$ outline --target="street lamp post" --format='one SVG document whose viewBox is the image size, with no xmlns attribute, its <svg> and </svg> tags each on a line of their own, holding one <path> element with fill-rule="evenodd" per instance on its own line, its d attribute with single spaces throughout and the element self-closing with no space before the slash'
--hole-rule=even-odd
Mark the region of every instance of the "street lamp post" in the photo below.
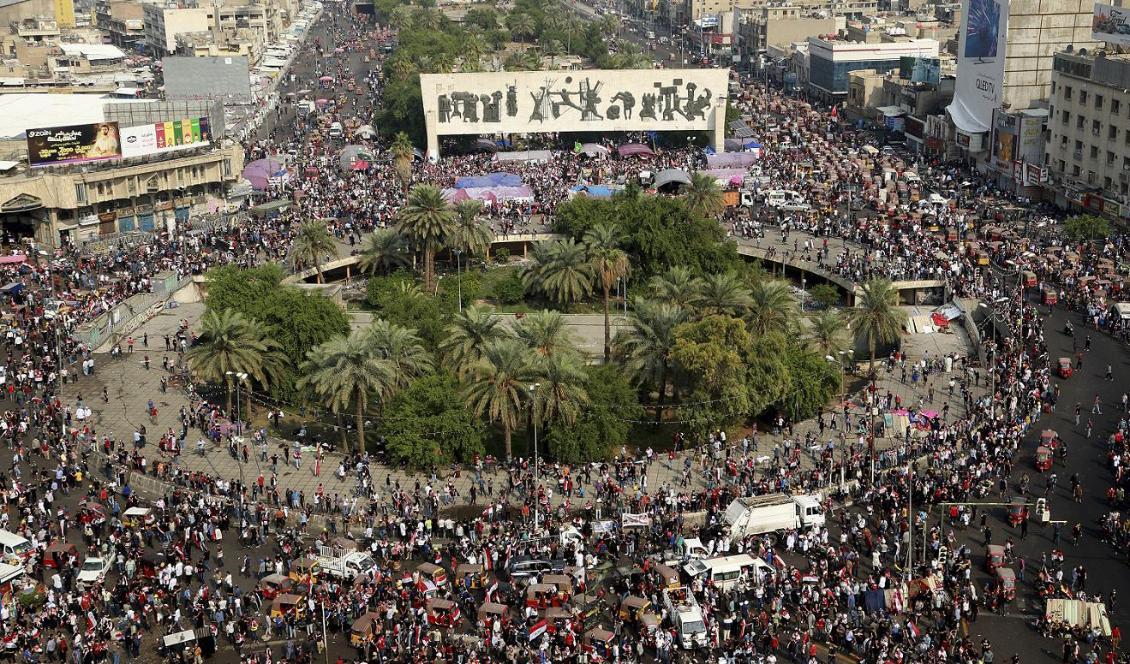
<svg viewBox="0 0 1130 664">
<path fill-rule="evenodd" d="M 226 371 L 225 375 L 236 378 L 236 427 L 237 435 L 242 436 L 242 424 L 240 412 L 241 404 L 240 405 L 241 397 L 241 383 L 248 378 L 248 374 L 243 372 L 238 372 Z"/>
<path fill-rule="evenodd" d="M 457 262 L 457 290 L 458 310 L 461 314 L 462 309 L 461 286 L 461 272 L 460 257 L 463 250 L 457 247 L 454 251 Z"/>
<path fill-rule="evenodd" d="M 534 483 L 534 528 L 537 532 L 540 523 L 539 502 L 536 489 L 539 483 L 538 462 L 537 429 L 536 406 L 536 392 L 541 383 L 534 383 L 529 388 L 531 396 L 531 411 L 533 427 L 533 449 L 534 461 L 533 465 Z"/>
</svg>

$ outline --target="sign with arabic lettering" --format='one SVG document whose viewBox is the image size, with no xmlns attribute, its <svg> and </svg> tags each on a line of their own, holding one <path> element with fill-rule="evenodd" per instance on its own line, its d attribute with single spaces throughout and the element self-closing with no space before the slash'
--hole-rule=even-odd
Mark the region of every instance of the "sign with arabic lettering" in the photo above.
<svg viewBox="0 0 1130 664">
<path fill-rule="evenodd" d="M 697 131 L 707 130 L 724 121 L 728 73 L 726 69 L 650 70 L 596 70 L 503 72 L 421 75 L 421 89 L 425 114 L 437 135 L 508 133 L 536 133 L 570 131 L 629 131 L 652 130 Z"/>
</svg>

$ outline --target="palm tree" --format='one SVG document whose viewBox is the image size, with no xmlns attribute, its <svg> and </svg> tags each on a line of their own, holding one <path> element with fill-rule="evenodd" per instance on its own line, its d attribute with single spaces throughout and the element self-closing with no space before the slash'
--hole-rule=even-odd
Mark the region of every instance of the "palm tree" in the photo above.
<svg viewBox="0 0 1130 664">
<path fill-rule="evenodd" d="M 226 385 L 227 413 L 232 412 L 232 388 L 234 375 L 244 373 L 264 384 L 277 377 L 275 353 L 278 347 L 277 343 L 267 338 L 262 328 L 236 310 L 230 308 L 219 312 L 210 309 L 201 320 L 201 333 L 196 346 L 189 350 L 186 357 L 194 375 L 208 382 Z"/>
<path fill-rule="evenodd" d="M 606 364 L 611 358 L 610 303 L 610 290 L 618 280 L 626 277 L 630 269 L 630 263 L 627 254 L 618 247 L 623 238 L 615 224 L 601 223 L 590 228 L 584 235 L 584 242 L 588 249 L 591 263 L 599 278 L 602 290 L 604 314 L 604 357 Z"/>
<path fill-rule="evenodd" d="M 273 332 L 263 323 L 256 319 L 247 319 L 247 334 L 267 349 L 261 354 L 260 365 L 260 371 L 256 378 L 257 382 L 266 390 L 273 384 L 280 381 L 285 374 L 289 365 L 289 361 L 280 344 L 272 338 Z M 254 384 L 248 382 L 248 413 L 254 413 L 253 397 Z"/>
<path fill-rule="evenodd" d="M 515 12 L 508 15 L 506 19 L 506 23 L 512 34 L 516 36 L 527 37 L 533 34 L 534 30 L 533 20 L 528 14 L 520 12 Z"/>
<path fill-rule="evenodd" d="M 392 378 L 387 392 L 383 396 L 389 399 L 394 391 L 406 387 L 411 381 L 432 371 L 434 365 L 432 358 L 415 332 L 410 329 L 378 318 L 366 329 L 367 339 L 376 355 L 389 363 L 392 370 Z"/>
<path fill-rule="evenodd" d="M 575 302 L 590 294 L 593 284 L 593 268 L 588 258 L 585 246 L 570 239 L 551 242 L 549 262 L 541 270 L 541 289 L 560 303 Z"/>
<path fill-rule="evenodd" d="M 635 298 L 629 314 L 627 327 L 618 334 L 616 340 L 617 354 L 623 358 L 625 368 L 636 384 L 653 386 L 657 388 L 656 423 L 660 422 L 665 401 L 670 373 L 670 360 L 675 344 L 675 329 L 689 318 L 687 310 L 666 302 Z"/>
<path fill-rule="evenodd" d="M 404 239 L 393 229 L 378 229 L 368 236 L 366 243 L 360 256 L 360 266 L 363 271 L 370 276 L 380 273 L 388 273 L 400 267 L 407 267 L 411 262 Z"/>
<path fill-rule="evenodd" d="M 742 282 L 738 275 L 733 272 L 709 274 L 703 280 L 698 303 L 706 314 L 735 313 L 750 306 L 752 302 L 749 290 Z"/>
<path fill-rule="evenodd" d="M 701 172 L 696 172 L 691 175 L 691 181 L 683 193 L 688 209 L 694 214 L 701 217 L 710 219 L 715 218 L 721 214 L 725 206 L 722 190 L 716 178 Z"/>
<path fill-rule="evenodd" d="M 494 238 L 494 234 L 489 224 L 481 220 L 479 216 L 482 209 L 482 202 L 477 200 L 464 200 L 455 205 L 455 219 L 447 242 L 448 248 L 465 252 L 469 258 L 473 255 L 486 254 Z"/>
<path fill-rule="evenodd" d="M 400 209 L 396 223 L 396 230 L 424 249 L 424 285 L 426 293 L 433 294 L 435 285 L 434 264 L 436 251 L 449 233 L 454 217 L 451 207 L 438 188 L 430 185 L 418 185 L 411 190 L 405 206 Z"/>
<path fill-rule="evenodd" d="M 465 387 L 464 396 L 468 406 L 476 415 L 501 424 L 503 428 L 505 452 L 508 460 L 512 457 L 512 432 L 518 427 L 528 385 L 534 376 L 531 366 L 529 350 L 517 339 L 502 339 L 488 344 L 483 351 L 483 358 L 472 368 Z"/>
<path fill-rule="evenodd" d="M 545 357 L 540 357 L 534 362 L 533 369 L 539 384 L 533 393 L 533 409 L 535 420 L 543 426 L 555 420 L 572 426 L 589 400 L 585 385 L 588 376 L 584 368 L 584 363 L 576 353 L 556 353 Z"/>
<path fill-rule="evenodd" d="M 336 414 L 344 412 L 352 405 L 357 426 L 358 450 L 365 450 L 364 415 L 372 396 L 388 394 L 395 381 L 395 373 L 392 363 L 376 353 L 367 330 L 357 330 L 346 336 L 335 337 L 311 350 L 306 361 L 299 367 L 303 375 L 296 384 L 301 389 L 309 389 L 319 402 Z"/>
<path fill-rule="evenodd" d="M 393 57 L 388 63 L 386 70 L 393 79 L 404 81 L 409 79 L 418 72 L 418 67 L 407 57 Z"/>
<path fill-rule="evenodd" d="M 317 283 L 323 284 L 322 260 L 327 257 L 336 257 L 338 253 L 338 246 L 336 240 L 327 229 L 325 223 L 318 221 L 310 221 L 301 226 L 292 246 L 292 256 L 295 261 L 303 265 L 313 264 L 317 272 Z"/>
<path fill-rule="evenodd" d="M 398 132 L 395 137 L 390 147 L 390 152 L 393 158 L 394 168 L 406 193 L 411 182 L 412 172 L 412 163 L 414 155 L 412 144 L 407 134 L 403 132 Z"/>
<path fill-rule="evenodd" d="M 847 328 L 844 318 L 837 312 L 833 310 L 823 310 L 809 317 L 810 326 L 808 335 L 811 343 L 825 356 L 837 356 L 840 351 L 844 350 L 847 343 L 844 334 Z"/>
<path fill-rule="evenodd" d="M 526 315 L 515 328 L 516 336 L 539 356 L 545 357 L 561 353 L 576 352 L 576 343 L 563 315 L 559 312 L 543 310 Z"/>
<path fill-rule="evenodd" d="M 527 256 L 527 264 L 521 269 L 521 278 L 528 292 L 542 292 L 544 277 L 547 272 L 548 267 L 554 259 L 555 246 L 554 242 L 539 242 L 532 245 Z"/>
<path fill-rule="evenodd" d="M 761 279 L 756 281 L 750 291 L 751 301 L 749 312 L 750 330 L 756 335 L 764 335 L 771 332 L 787 332 L 790 326 L 795 323 L 799 314 L 799 304 L 789 284 L 783 280 Z"/>
<path fill-rule="evenodd" d="M 542 55 L 550 57 L 550 67 L 551 69 L 556 67 L 556 58 L 562 51 L 562 46 L 559 40 L 550 38 L 543 41 L 539 45 Z"/>
<path fill-rule="evenodd" d="M 654 299 L 688 309 L 697 303 L 701 297 L 703 282 L 700 278 L 694 276 L 689 268 L 679 265 L 669 266 L 665 272 L 654 276 L 648 281 L 648 287 Z"/>
<path fill-rule="evenodd" d="M 897 340 L 907 318 L 906 312 L 898 308 L 898 291 L 888 279 L 876 278 L 863 283 L 857 293 L 856 306 L 845 312 L 850 329 L 857 335 L 863 335 L 867 338 L 870 360 L 869 370 L 873 373 L 877 343 L 892 343 Z"/>
<path fill-rule="evenodd" d="M 441 344 L 440 349 L 456 374 L 464 377 L 473 366 L 482 359 L 485 348 L 493 342 L 512 336 L 506 327 L 502 325 L 502 318 L 497 316 L 487 307 L 472 305 L 455 314 L 447 329 L 447 337 Z"/>
</svg>

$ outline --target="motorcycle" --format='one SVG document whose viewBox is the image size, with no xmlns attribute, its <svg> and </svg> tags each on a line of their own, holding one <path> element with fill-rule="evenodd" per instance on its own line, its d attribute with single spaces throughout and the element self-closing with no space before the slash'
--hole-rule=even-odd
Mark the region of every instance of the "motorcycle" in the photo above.
<svg viewBox="0 0 1130 664">
<path fill-rule="evenodd" d="M 1073 325 L 1069 322 L 1067 322 L 1064 330 L 1064 334 L 1069 337 L 1074 337 L 1074 329 Z"/>
</svg>

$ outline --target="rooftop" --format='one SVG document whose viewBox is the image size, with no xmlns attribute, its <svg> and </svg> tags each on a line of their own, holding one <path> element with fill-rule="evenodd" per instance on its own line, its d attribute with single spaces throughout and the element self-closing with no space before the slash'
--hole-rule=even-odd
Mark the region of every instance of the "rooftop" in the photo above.
<svg viewBox="0 0 1130 664">
<path fill-rule="evenodd" d="M 112 98 L 96 94 L 2 94 L 0 98 L 0 139 L 12 140 L 22 137 L 28 129 L 102 122 L 105 118 L 103 108 L 104 104 L 121 103 L 145 103 L 151 100 Z"/>
<path fill-rule="evenodd" d="M 107 44 L 92 44 L 86 43 L 72 44 L 65 43 L 58 45 L 67 56 L 76 57 L 83 57 L 92 62 L 106 60 L 125 59 L 125 54 L 122 50 L 115 46 Z"/>
</svg>

